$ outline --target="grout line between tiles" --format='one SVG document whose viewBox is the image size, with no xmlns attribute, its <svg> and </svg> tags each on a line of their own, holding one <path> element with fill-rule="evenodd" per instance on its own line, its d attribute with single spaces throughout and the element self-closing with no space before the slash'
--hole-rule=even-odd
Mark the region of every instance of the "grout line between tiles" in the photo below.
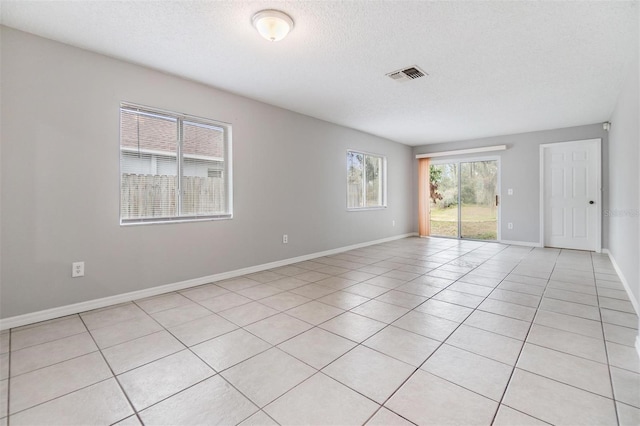
<svg viewBox="0 0 640 426">
<path fill-rule="evenodd" d="M 464 307 L 471 309 L 470 314 L 466 316 L 463 320 L 458 323 L 455 329 L 450 333 L 448 335 L 443 342 L 439 342 L 439 344 L 421 364 L 399 385 L 383 403 L 384 404 L 379 404 L 378 408 L 372 415 L 369 419 L 376 415 L 376 413 L 380 411 L 381 407 L 399 391 L 404 385 L 422 366 L 443 344 L 445 344 L 449 337 L 455 333 L 460 327 L 469 317 L 471 315 L 477 310 L 484 311 L 478 307 L 484 302 L 484 301 L 488 299 L 503 281 L 508 280 L 509 275 L 514 274 L 518 267 L 524 265 L 529 265 L 529 262 L 525 263 L 528 256 L 535 251 L 530 248 L 523 256 L 518 253 L 509 256 L 507 252 L 506 260 L 495 259 L 495 257 L 506 250 L 508 250 L 511 246 L 505 245 L 507 246 L 498 245 L 503 248 L 498 251 L 491 250 L 489 257 L 483 258 L 482 262 L 475 264 L 472 269 L 462 274 L 461 276 L 454 280 L 446 286 L 438 289 L 438 291 L 430 297 L 427 297 L 424 301 L 417 305 L 412 308 L 407 308 L 401 305 L 397 305 L 390 303 L 388 304 L 395 306 L 400 306 L 406 309 L 410 309 L 406 313 L 397 318 L 393 322 L 388 322 L 380 321 L 374 318 L 370 318 L 359 314 L 352 311 L 357 307 L 372 300 L 376 300 L 379 297 L 392 291 L 403 291 L 401 290 L 396 290 L 398 287 L 391 288 L 380 286 L 379 287 L 387 290 L 383 293 L 374 297 L 365 296 L 367 300 L 357 305 L 352 307 L 337 315 L 321 323 L 317 324 L 311 324 L 312 326 L 310 329 L 303 331 L 292 336 L 282 342 L 279 342 L 278 345 L 273 345 L 267 341 L 270 347 L 264 351 L 254 355 L 247 359 L 250 359 L 264 352 L 273 348 L 277 348 L 281 344 L 302 334 L 315 328 L 321 329 L 319 326 L 324 323 L 332 320 L 338 316 L 345 312 L 350 312 L 357 315 L 373 320 L 384 323 L 384 325 L 381 329 L 369 336 L 361 342 L 354 342 L 355 346 L 327 365 L 329 365 L 336 361 L 359 346 L 367 347 L 364 344 L 365 341 L 376 335 L 389 327 L 396 321 L 413 311 L 419 306 L 420 306 L 428 301 L 441 292 L 449 288 L 450 286 L 459 281 L 464 282 L 463 280 L 466 275 L 474 275 L 473 272 L 478 272 L 477 270 L 483 265 L 487 264 L 489 262 L 495 262 L 493 261 L 502 262 L 508 262 L 509 264 L 513 263 L 514 265 L 509 272 L 504 271 L 500 271 L 500 274 L 504 274 L 503 278 L 493 287 L 489 286 L 483 286 L 492 289 L 487 296 L 483 297 L 483 301 L 474 308 L 470 308 L 467 306 Z M 438 254 L 444 255 L 445 251 L 447 253 L 445 257 L 449 257 L 448 251 L 451 251 L 451 254 L 456 254 L 456 256 L 445 261 L 445 258 L 439 258 L 437 263 L 440 263 L 440 267 L 431 269 L 424 274 L 419 274 L 419 276 L 434 276 L 429 274 L 429 272 L 450 264 L 455 265 L 454 261 L 459 263 L 461 258 L 465 256 L 471 255 L 475 251 L 481 252 L 484 257 L 486 250 L 484 252 L 482 249 L 488 246 L 488 243 L 482 243 L 482 244 L 470 249 L 466 246 L 463 248 L 460 247 L 460 241 L 455 241 L 457 242 L 450 245 L 444 246 L 437 247 L 439 248 L 432 247 L 433 251 L 429 251 L 429 255 L 419 256 L 415 257 L 416 262 L 429 262 L 424 258 L 428 258 L 432 256 L 436 256 Z M 405 248 L 398 243 L 395 244 L 391 243 L 381 244 L 379 248 L 375 246 L 375 251 L 372 247 L 368 250 L 360 249 L 359 253 L 380 253 L 380 258 L 370 263 L 362 265 L 363 268 L 367 266 L 376 266 L 376 264 L 384 262 L 391 263 L 402 264 L 402 266 L 397 266 L 393 268 L 388 271 L 381 274 L 371 274 L 376 277 L 383 276 L 389 272 L 399 270 L 407 265 L 410 265 L 410 263 L 397 262 L 391 259 L 398 257 L 402 257 L 407 256 L 406 259 L 413 259 L 413 257 L 410 257 L 413 249 L 412 248 L 413 246 L 409 248 Z M 540 305 L 544 297 L 544 292 L 540 297 L 539 303 L 533 318 L 530 322 L 528 330 L 522 345 L 515 364 L 514 365 L 510 376 L 506 386 L 499 404 L 498 403 L 498 408 L 494 414 L 494 419 L 501 404 L 512 379 L 513 374 L 514 374 L 517 363 L 522 353 L 526 339 L 534 323 L 540 309 Z M 255 335 L 245 328 L 246 327 L 257 322 L 270 318 L 275 315 L 278 315 L 282 313 L 286 314 L 287 310 L 283 311 L 278 309 L 275 309 L 277 312 L 273 315 L 263 318 L 250 324 L 247 324 L 236 329 L 219 335 L 207 340 L 198 343 L 198 344 L 206 342 L 241 329 L 250 334 Z M 135 414 L 140 422 L 141 422 L 138 412 L 130 401 L 128 396 L 122 387 L 117 377 L 113 372 L 111 367 L 102 353 L 103 348 L 98 348 L 98 350 L 109 367 L 113 375 L 131 406 L 132 406 Z M 558 251 L 555 255 L 554 269 L 552 269 L 548 279 L 547 279 L 544 287 L 545 291 L 549 286 L 550 279 L 551 275 L 556 267 L 558 267 L 558 262 L 560 255 L 562 251 Z M 326 374 L 319 370 L 315 368 L 316 367 L 311 366 L 316 372 L 292 388 L 288 390 L 277 398 L 274 401 L 283 396 L 310 378 L 314 376 L 319 373 Z M 173 394 L 162 400 L 162 401 L 175 395 L 212 377 L 211 376 L 196 383 Z M 228 384 L 238 391 L 242 395 L 246 397 L 244 394 L 237 389 L 222 376 L 219 372 L 212 368 L 212 370 L 225 380 Z M 398 359 L 390 355 L 385 354 L 385 353 L 372 348 L 368 348 L 380 353 L 390 358 L 397 360 Z M 332 287 L 325 286 L 334 290 L 331 294 L 340 291 L 344 291 L 348 288 L 336 289 Z M 310 299 L 333 307 L 335 306 L 323 302 L 319 300 L 317 300 L 325 296 L 320 296 L 322 297 Z M 184 345 L 187 349 L 199 359 L 203 361 L 200 357 L 191 350 L 191 347 Z M 499 302 L 511 304 L 520 306 L 528 307 L 525 305 L 520 305 L 516 303 L 498 300 Z M 214 315 L 218 315 L 228 321 L 230 321 L 220 315 L 216 312 L 214 312 L 207 308 L 202 306 L 209 311 Z M 603 330 L 604 325 L 602 321 L 602 317 L 599 309 L 600 321 L 602 329 L 604 336 L 604 328 Z M 160 324 L 161 329 L 166 331 L 170 334 L 175 337 L 167 328 Z M 426 336 L 424 336 L 418 333 L 413 332 L 409 330 L 404 330 L 410 333 L 415 334 L 422 337 L 429 338 Z M 338 265 L 324 263 L 322 264 L 331 267 L 343 267 Z M 512 318 L 508 316 L 486 311 L 489 313 L 495 315 L 501 316 L 507 318 Z M 338 336 L 344 339 L 344 337 L 330 331 L 322 329 L 322 330 Z M 149 314 L 143 310 L 148 317 L 153 319 L 157 323 L 158 321 Z M 502 335 L 493 331 L 481 329 L 490 333 L 493 333 L 497 335 Z M 8 391 L 7 400 L 9 401 L 10 396 L 9 391 L 10 393 L 10 386 L 8 386 Z M 302 286 L 313 284 L 317 284 L 317 282 L 308 282 Z M 277 294 L 280 294 L 286 292 L 290 292 L 292 289 L 284 290 Z M 259 301 L 265 298 L 259 298 L 261 299 L 251 300 L 257 303 L 261 304 Z M 357 263 L 352 259 L 350 260 L 343 260 L 346 262 Z M 345 268 L 351 271 L 357 271 L 360 269 Z M 269 416 L 258 406 L 259 410 L 256 412 L 262 412 Z M 263 283 L 257 282 L 256 286 L 264 284 L 270 284 L 268 283 Z M 227 290 L 230 292 L 236 294 L 240 294 L 233 290 Z M 362 283 L 366 281 L 357 281 L 354 285 Z M 442 303 L 449 303 L 453 305 L 457 305 L 457 304 L 445 301 Z M 464 387 L 460 385 L 453 382 L 449 382 L 460 387 Z M 609 364 L 609 372 L 611 378 L 611 367 Z M 444 278 L 440 277 L 440 279 L 451 280 L 451 278 Z M 289 276 L 287 275 L 282 278 L 288 277 L 295 278 L 295 276 Z M 415 296 L 413 293 L 403 292 L 404 293 Z M 201 306 L 198 301 L 191 301 Z M 520 259 L 516 262 L 510 259 L 516 259 L 514 258 Z M 251 399 L 247 397 L 247 399 L 256 405 Z M 232 366 L 220 371 L 225 371 L 229 368 L 234 367 Z M 80 317 L 81 320 L 86 327 L 84 320 Z M 243 360 L 238 363 L 234 364 L 236 365 L 247 360 Z M 133 304 L 141 309 L 134 301 Z M 405 281 L 402 285 L 412 281 Z M 331 377 L 331 379 L 339 382 L 338 380 Z M 443 318 L 435 315 L 432 316 L 439 318 Z M 289 354 L 287 355 L 292 356 L 297 359 L 294 355 Z M 89 333 L 93 339 L 93 336 L 89 330 Z M 462 349 L 469 352 L 473 352 L 466 349 Z M 11 362 L 11 356 L 9 356 L 9 362 Z M 151 405 L 159 404 L 159 401 Z M 571 303 L 578 303 L 576 302 L 565 301 Z M 478 285 L 480 284 L 468 283 L 474 285 Z M 523 285 L 528 285 L 525 283 L 519 283 Z M 10 339 L 10 344 L 9 348 L 11 349 L 11 341 Z M 592 265 L 593 268 L 593 259 L 591 259 Z M 378 300 L 379 302 L 384 303 L 389 303 L 387 302 L 383 302 Z M 361 395 L 363 395 L 359 392 L 354 390 L 356 392 Z M 331 277 L 337 276 L 329 274 Z M 192 321 L 187 322 L 182 324 L 187 324 Z M 9 415 L 7 421 L 10 422 Z M 519 293 L 521 292 L 514 291 L 514 293 Z M 424 296 L 416 295 L 420 297 L 426 297 Z M 483 296 L 474 295 L 474 296 L 481 297 Z M 145 336 L 140 336 L 135 339 L 139 338 Z M 504 336 L 506 337 L 513 338 L 510 336 Z M 446 269 L 442 269 L 442 271 L 446 271 Z M 369 284 L 375 286 L 377 284 Z M 347 388 L 352 389 L 348 385 Z M 12 354 L 10 349 L 9 354 Z M 328 259 L 332 258 L 330 255 Z M 608 354 L 607 356 L 607 363 L 608 361 Z M 405 361 L 399 360 L 398 361 L 404 362 Z M 382 255 L 383 252 L 386 255 Z M 321 261 L 316 263 L 322 263 Z M 526 292 L 521 294 L 527 294 Z M 444 318 L 450 321 L 448 318 Z M 516 321 L 518 319 L 513 318 Z M 239 324 L 233 324 L 237 326 Z M 606 344 L 605 342 L 605 350 L 606 348 Z M 154 360 L 153 363 L 158 360 Z M 9 379 L 12 377 L 8 377 L 8 381 Z M 477 392 L 471 391 L 477 394 Z M 342 259 L 337 258 L 341 261 Z M 271 297 L 270 295 L 266 298 Z M 303 363 L 304 361 L 299 360 Z M 366 397 L 370 400 L 371 398 Z M 368 259 L 373 259 L 372 257 Z M 448 272 L 453 272 L 452 270 Z M 498 272 L 496 270 L 496 275 Z M 317 285 L 322 285 L 321 283 Z M 212 297 L 217 297 L 216 295 Z M 562 300 L 561 298 L 557 300 Z M 251 303 L 250 301 L 246 303 Z M 463 304 L 459 306 L 464 306 Z M 294 307 L 290 309 L 297 308 Z M 619 312 L 624 312 L 623 310 Z M 569 314 L 563 313 L 565 315 Z M 577 318 L 582 318 L 581 316 Z M 134 338 L 130 340 L 135 340 Z M 483 356 L 482 354 L 478 356 Z M 205 362 L 206 366 L 208 364 Z M 135 368 L 142 367 L 139 366 Z M 273 402 L 272 400 L 269 404 Z M 461 293 L 468 294 L 463 292 Z M 464 240 L 462 243 L 464 244 Z M 355 254 L 352 256 L 356 256 Z M 307 321 L 301 320 L 305 322 Z M 259 338 L 259 336 L 255 337 Z M 161 357 L 161 359 L 165 357 Z M 229 322 L 233 323 L 232 321 Z M 566 383 L 563 384 L 567 385 Z M 598 300 L 599 303 L 599 297 Z M 433 315 L 429 314 L 427 315 Z M 180 339 L 177 340 L 180 341 Z M 7 404 L 8 407 L 8 401 Z"/>
<path fill-rule="evenodd" d="M 569 386 L 582 391 L 604 398 L 611 400 L 615 405 L 615 398 L 609 398 L 586 389 L 581 388 L 577 386 L 555 379 L 533 372 L 526 370 L 521 371 L 526 371 L 531 374 L 536 375 L 555 382 L 560 383 L 566 386 Z M 511 383 L 512 378 L 514 373 L 517 368 L 517 363 L 521 356 L 524 349 L 524 344 L 521 349 L 513 371 L 500 403 L 503 404 L 504 397 Z M 524 343 L 526 344 L 531 329 L 535 323 L 535 319 L 538 315 L 541 309 L 539 307 L 536 311 L 536 315 L 532 321 Z M 581 358 L 586 359 L 593 362 L 598 362 L 593 360 L 582 357 L 552 348 L 547 348 L 552 350 L 572 356 L 575 356 Z M 606 348 L 606 344 L 603 336 L 602 341 Z M 529 343 L 537 346 L 546 347 L 546 346 Z M 545 294 L 548 287 L 548 283 L 545 287 Z M 567 332 L 572 333 L 572 332 L 565 330 L 561 330 Z M 562 249 L 558 256 L 559 257 L 562 252 Z M 573 333 L 573 334 L 581 335 L 579 333 Z M 602 321 L 600 321 L 601 326 L 602 328 Z M 607 366 L 608 364 L 608 358 L 607 360 Z M 578 317 L 584 319 L 586 318 Z M 586 336 L 580 335 L 586 337 L 590 336 Z M 595 340 L 599 340 L 594 338 L 593 338 Z M 530 416 L 532 415 L 526 414 Z M 543 296 L 544 299 L 544 293 Z M 610 371 L 610 365 L 609 368 Z"/>
<path fill-rule="evenodd" d="M 505 406 L 526 416 L 530 417 L 548 425 L 553 425 L 553 424 L 543 420 L 539 418 L 525 412 L 519 409 L 517 409 L 509 405 L 504 403 L 500 403 L 498 407 L 498 412 L 501 406 Z M 495 422 L 495 416 L 492 423 Z M 496 418 L 497 416 L 497 411 L 496 413 Z"/>
<path fill-rule="evenodd" d="M 379 330 L 366 338 L 361 342 L 357 342 L 347 338 L 347 339 L 355 343 L 355 346 L 350 349 L 326 365 L 321 369 L 316 372 L 321 373 L 341 384 L 351 390 L 357 393 L 379 405 L 378 409 L 374 411 L 374 413 L 366 420 L 368 421 L 375 415 L 391 396 L 382 404 L 380 404 L 369 397 L 363 394 L 359 391 L 341 382 L 337 379 L 327 375 L 321 371 L 335 362 L 360 346 L 364 346 L 364 347 L 375 351 L 391 358 L 397 359 L 381 352 L 377 351 L 374 349 L 363 345 L 363 342 L 378 334 L 383 330 L 387 328 L 392 324 L 388 323 L 383 323 L 386 325 Z M 396 389 L 392 394 L 392 395 L 400 388 L 401 388 L 404 383 L 420 368 L 418 367 L 402 382 Z M 364 316 L 351 311 L 357 307 L 356 306 L 345 312 L 350 312 L 353 314 L 361 316 L 368 319 L 372 319 Z M 331 318 L 315 326 L 315 327 L 320 328 L 319 326 L 333 319 L 342 314 L 340 314 Z M 276 400 L 294 389 L 302 383 L 304 383 L 304 381 L 290 389 L 282 395 L 275 399 Z M 341 336 L 328 330 L 321 329 L 340 337 L 345 338 L 344 336 Z M 413 310 L 413 309 L 396 319 L 396 321 L 406 315 Z M 394 289 L 388 289 L 388 291 L 375 297 L 379 297 Z M 371 300 L 373 300 L 376 298 L 369 298 L 369 300 L 357 306 L 359 306 Z M 314 376 L 315 374 L 304 380 L 305 381 Z M 438 348 L 443 344 L 441 342 Z M 422 302 L 422 303 L 426 302 L 428 299 Z M 404 361 L 398 360 L 399 361 L 404 363 Z M 435 352 L 436 348 L 432 353 Z M 305 361 L 299 360 L 303 362 Z"/>
<path fill-rule="evenodd" d="M 467 318 L 474 313 L 477 308 L 476 306 L 476 308 L 472 310 L 472 312 L 451 331 L 444 340 L 440 342 L 440 343 L 418 367 L 397 387 L 396 388 L 382 404 L 380 404 L 380 407 L 384 407 L 388 409 L 398 415 L 400 415 L 401 414 L 395 412 L 389 408 L 385 405 L 407 382 L 409 380 L 414 376 L 416 372 L 420 370 L 424 365 L 431 357 L 435 353 L 443 346 L 450 336 L 454 334 L 462 325 Z M 456 279 L 455 281 L 442 289 L 439 291 L 443 291 L 451 285 L 456 282 L 458 281 Z M 462 388 L 467 389 L 457 384 L 445 379 L 446 381 Z M 380 408 L 367 420 L 368 422 L 380 409 Z M 486 398 L 485 396 L 478 393 L 470 390 L 470 391 L 482 396 Z M 403 317 L 409 313 L 406 313 L 406 314 L 399 318 L 398 319 L 402 318 Z M 479 264 L 476 268 L 482 265 L 483 264 Z M 489 296 L 487 295 L 488 296 L 483 299 L 484 301 Z M 465 276 L 466 274 L 459 278 L 459 279 Z M 439 292 L 435 294 L 432 297 L 438 294 Z M 450 260 L 453 261 L 458 258 Z M 425 303 L 426 303 L 426 301 L 421 304 L 421 305 Z M 374 335 L 377 334 L 376 332 Z M 428 300 L 432 298 L 427 299 Z M 449 302 L 444 302 L 447 303 Z"/>
<path fill-rule="evenodd" d="M 614 385 L 613 380 L 610 361 L 609 356 L 609 348 L 607 344 L 602 315 L 602 311 L 600 309 L 600 302 L 598 290 L 596 285 L 596 297 L 598 304 L 598 313 L 600 317 L 600 321 L 602 337 L 603 342 L 605 351 L 605 355 L 607 363 L 607 370 L 609 374 L 609 380 L 611 388 L 613 402 L 616 419 L 617 424 L 620 425 L 620 419 L 618 413 L 618 409 L 616 405 L 616 393 Z M 590 258 L 593 266 L 593 256 L 590 254 Z M 592 268 L 593 274 L 595 280 L 595 272 Z"/>
<path fill-rule="evenodd" d="M 111 366 L 104 355 L 102 351 L 99 347 L 93 336 L 88 329 L 84 320 L 80 315 L 79 317 L 83 324 L 89 333 L 96 346 L 103 360 L 109 369 L 113 377 L 121 391 L 124 396 L 132 409 L 140 424 L 144 425 L 140 417 L 136 408 L 132 402 L 129 396 L 120 382 L 117 375 L 114 372 Z M 126 418 L 130 416 L 124 417 Z"/>
<path fill-rule="evenodd" d="M 185 344 L 167 328 L 160 323 L 148 313 L 147 315 L 164 329 L 157 332 L 165 331 L 178 341 L 184 347 L 178 351 L 163 356 L 135 367 L 119 374 L 122 374 L 137 369 L 175 354 L 182 351 L 187 350 L 199 359 L 212 370 L 214 374 L 172 394 L 144 408 L 143 411 L 190 388 L 211 378 L 217 375 L 239 392 L 252 403 L 256 405 L 252 400 L 247 397 L 230 383 L 216 370 L 203 360 L 199 355 L 192 351 L 190 347 Z M 130 404 L 133 408 L 134 412 L 140 423 L 144 425 L 138 411 L 130 400 L 128 395 L 120 383 L 117 376 L 113 371 L 109 363 L 104 356 L 101 350 L 101 353 L 105 361 L 111 370 L 117 382 Z M 198 344 L 217 338 L 235 331 L 241 328 L 241 327 L 235 329 L 199 343 Z M 179 326 L 186 323 L 178 324 Z"/>
<path fill-rule="evenodd" d="M 50 399 L 36 404 L 20 410 L 7 416 L 8 419 L 13 416 L 17 414 L 21 413 L 46 404 L 74 393 L 88 388 L 107 381 L 114 377 L 108 377 L 106 378 L 87 385 L 62 394 Z M 131 415 L 127 416 L 128 417 Z"/>
<path fill-rule="evenodd" d="M 501 397 L 498 403 L 498 406 L 491 422 L 492 425 L 495 421 L 495 420 L 501 405 L 502 405 L 507 392 L 511 383 L 519 361 L 523 351 L 528 338 L 530 332 L 535 322 L 535 319 L 537 315 L 549 282 L 549 281 L 561 252 L 560 250 L 555 257 L 554 263 L 554 267 L 552 268 L 539 301 L 536 310 L 533 317 L 530 322 L 528 329 L 515 361 L 508 380 Z M 535 416 L 528 414 L 527 415 L 535 418 Z"/>
<path fill-rule="evenodd" d="M 572 384 L 567 383 L 557 379 L 548 377 L 538 373 L 518 367 L 515 368 L 519 370 L 523 371 L 529 374 L 533 375 L 555 382 L 563 385 L 569 387 L 591 394 L 595 396 L 609 400 L 615 403 L 616 402 L 615 398 L 609 397 L 603 395 L 577 386 Z M 528 414 L 528 415 L 533 417 L 532 415 Z"/>
<path fill-rule="evenodd" d="M 23 351 L 22 350 L 31 348 L 44 344 L 50 343 L 59 340 L 79 335 L 80 334 L 87 332 L 89 330 L 83 330 L 83 331 L 58 338 L 51 340 L 25 346 L 15 350 L 11 350 L 9 353 L 14 352 Z"/>
<path fill-rule="evenodd" d="M 19 374 L 11 375 L 11 372 L 9 372 L 10 377 L 19 377 L 41 370 L 61 364 L 65 362 L 77 359 L 97 352 L 101 349 L 97 348 L 97 349 L 91 351 L 80 355 L 70 357 L 61 361 L 60 361 L 30 370 Z"/>
<path fill-rule="evenodd" d="M 180 390 L 140 410 L 143 411 L 164 401 L 180 393 L 217 375 L 249 401 L 260 410 L 260 408 L 254 402 L 238 389 L 216 370 L 203 360 L 199 355 L 192 351 L 190 347 L 186 345 L 166 327 L 165 327 L 149 314 L 147 315 L 164 329 L 159 331 L 165 331 L 177 340 L 177 341 L 185 347 L 178 351 L 161 357 L 148 362 L 127 371 L 132 371 L 139 368 L 170 356 L 182 351 L 187 350 L 195 356 L 212 370 L 214 374 Z M 115 375 L 111 366 L 102 353 L 102 351 L 100 351 L 103 358 L 110 369 L 119 386 L 133 410 L 140 424 L 144 425 L 139 413 L 131 401 L 128 395 L 122 386 L 117 375 Z M 241 327 L 210 339 L 211 340 L 233 332 L 241 328 Z"/>
</svg>

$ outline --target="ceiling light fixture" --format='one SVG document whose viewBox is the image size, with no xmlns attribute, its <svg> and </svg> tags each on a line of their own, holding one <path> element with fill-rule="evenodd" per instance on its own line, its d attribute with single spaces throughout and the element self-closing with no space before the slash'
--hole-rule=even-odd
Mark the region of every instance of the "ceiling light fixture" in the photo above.
<svg viewBox="0 0 640 426">
<path fill-rule="evenodd" d="M 252 19 L 253 25 L 260 34 L 261 36 L 270 41 L 278 41 L 283 39 L 294 27 L 294 23 L 291 17 L 285 13 L 277 10 L 262 10 L 254 15 Z"/>
</svg>

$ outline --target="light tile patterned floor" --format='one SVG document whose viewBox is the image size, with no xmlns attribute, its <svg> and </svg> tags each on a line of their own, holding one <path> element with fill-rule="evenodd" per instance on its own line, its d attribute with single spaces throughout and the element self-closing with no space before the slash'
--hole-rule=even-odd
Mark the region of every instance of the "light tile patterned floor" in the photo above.
<svg viewBox="0 0 640 426">
<path fill-rule="evenodd" d="M 19 328 L 0 334 L 0 426 L 29 424 L 180 425 L 206 424 L 243 425 L 409 425 L 413 424 L 508 425 L 543 424 L 586 425 L 640 425 L 640 364 L 634 345 L 639 320 L 607 256 L 569 250 L 539 249 L 469 241 L 408 238 L 185 290 Z"/>
</svg>

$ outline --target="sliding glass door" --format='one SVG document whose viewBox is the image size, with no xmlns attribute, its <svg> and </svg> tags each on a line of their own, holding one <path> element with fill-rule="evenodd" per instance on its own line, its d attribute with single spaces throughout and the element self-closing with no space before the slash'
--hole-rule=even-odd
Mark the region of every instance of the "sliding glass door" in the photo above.
<svg viewBox="0 0 640 426">
<path fill-rule="evenodd" d="M 461 198 L 460 209 L 460 238 L 487 240 L 497 240 L 498 170 L 497 160 L 489 161 L 460 162 L 460 194 Z"/>
<path fill-rule="evenodd" d="M 430 215 L 431 235 L 482 240 L 497 240 L 498 196 L 498 179 L 499 169 L 497 160 L 441 162 L 430 165 Z"/>
<path fill-rule="evenodd" d="M 458 185 L 459 185 L 458 164 L 454 163 L 446 163 L 442 164 L 434 164 L 430 166 L 430 197 L 431 201 L 430 208 L 430 234 L 436 236 L 458 237 L 459 231 L 459 216 L 457 207 L 459 198 Z"/>
</svg>

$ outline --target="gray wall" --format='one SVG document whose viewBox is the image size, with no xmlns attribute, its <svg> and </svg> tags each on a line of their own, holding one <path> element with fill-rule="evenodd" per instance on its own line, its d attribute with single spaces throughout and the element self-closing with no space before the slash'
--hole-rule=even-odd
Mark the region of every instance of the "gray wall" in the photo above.
<svg viewBox="0 0 640 426">
<path fill-rule="evenodd" d="M 637 54 L 625 82 L 610 120 L 612 124 L 609 134 L 610 146 L 610 180 L 609 207 L 611 214 L 609 218 L 609 250 L 622 272 L 636 300 L 640 306 L 640 245 L 639 240 L 640 230 L 638 213 L 640 208 L 640 196 L 637 191 L 640 184 L 639 162 L 640 140 L 639 122 L 640 118 L 639 97 L 640 88 L 639 84 L 640 72 Z"/>
<path fill-rule="evenodd" d="M 1 318 L 147 288 L 406 233 L 413 231 L 413 183 L 411 149 L 407 146 L 274 107 L 165 74 L 6 28 L 2 28 L 1 171 Z M 234 216 L 232 220 L 177 224 L 119 227 L 119 107 L 121 100 L 233 123 Z M 350 148 L 388 156 L 388 209 L 346 212 L 346 150 Z M 70 279 L 72 261 L 86 261 L 86 277 Z M 280 243 L 283 233 L 289 234 L 289 245 Z"/>
<path fill-rule="evenodd" d="M 540 207 L 539 148 L 541 144 L 598 138 L 602 139 L 602 157 L 603 209 L 607 209 L 608 165 L 608 134 L 602 128 L 601 122 L 596 124 L 567 128 L 493 137 L 455 142 L 425 145 L 413 148 L 414 155 L 426 153 L 500 145 L 507 145 L 507 150 L 454 157 L 465 158 L 499 156 L 501 165 L 501 240 L 512 241 L 527 243 L 539 243 L 540 237 Z M 603 247 L 607 247 L 607 223 L 603 222 Z M 417 181 L 417 161 L 414 159 L 414 176 Z M 513 230 L 506 229 L 508 221 L 514 224 Z M 507 195 L 507 188 L 513 188 L 513 195 Z M 414 222 L 418 223 L 416 203 Z M 445 156 L 436 160 L 446 159 Z"/>
</svg>

